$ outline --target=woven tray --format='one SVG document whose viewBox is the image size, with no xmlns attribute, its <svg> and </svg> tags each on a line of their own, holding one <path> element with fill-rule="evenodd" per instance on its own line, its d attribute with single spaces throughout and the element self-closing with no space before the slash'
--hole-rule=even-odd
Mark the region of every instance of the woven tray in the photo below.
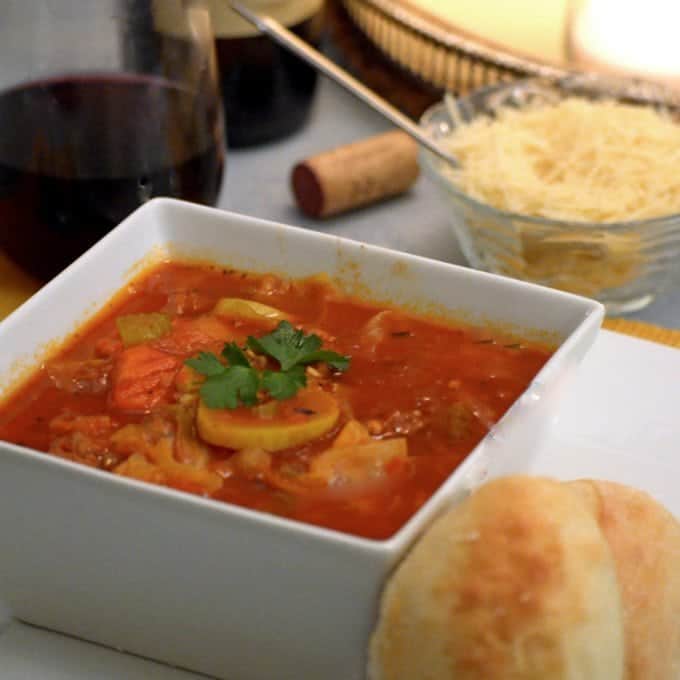
<svg viewBox="0 0 680 680">
<path fill-rule="evenodd" d="M 670 90 L 657 83 L 652 83 L 632 78 L 587 74 L 573 69 L 566 64 L 543 62 L 521 54 L 512 52 L 482 38 L 454 28 L 421 11 L 407 0 L 340 0 L 351 20 L 389 61 L 440 91 L 447 90 L 460 95 L 482 86 L 523 77 L 537 77 L 558 80 L 574 75 L 592 77 L 611 94 L 626 99 L 648 103 L 659 103 L 676 108 L 680 106 L 680 92 Z"/>
<path fill-rule="evenodd" d="M 344 7 L 357 26 L 390 60 L 441 90 L 445 89 L 458 93 L 462 93 L 480 86 L 528 75 L 542 75 L 559 77 L 565 74 L 563 69 L 538 63 L 500 50 L 477 38 L 448 28 L 404 2 L 397 0 L 342 0 Z"/>
</svg>

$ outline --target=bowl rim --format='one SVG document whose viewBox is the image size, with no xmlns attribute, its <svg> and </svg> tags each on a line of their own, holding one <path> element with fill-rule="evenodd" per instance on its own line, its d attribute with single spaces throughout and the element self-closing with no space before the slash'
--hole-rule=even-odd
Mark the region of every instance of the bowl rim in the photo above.
<svg viewBox="0 0 680 680">
<path fill-rule="evenodd" d="M 440 159 L 420 145 L 419 152 L 425 171 L 442 189 L 453 194 L 458 198 L 471 204 L 475 209 L 490 213 L 505 220 L 519 220 L 533 224 L 561 229 L 590 228 L 615 232 L 623 232 L 636 228 L 654 226 L 662 226 L 670 222 L 680 220 L 680 212 L 671 213 L 657 217 L 633 220 L 622 220 L 610 222 L 596 222 L 580 220 L 562 220 L 554 218 L 542 217 L 500 209 L 478 199 L 462 191 L 450 180 L 446 180 L 438 168 L 446 161 Z M 551 86 L 560 89 L 560 82 L 550 83 L 540 78 L 526 78 L 519 80 L 494 84 L 479 88 L 463 96 L 453 96 L 454 101 L 458 104 L 468 104 L 473 97 L 518 88 L 525 88 L 531 85 Z M 446 101 L 440 100 L 426 109 L 419 119 L 419 125 L 431 138 L 435 117 L 441 113 L 448 113 Z"/>
</svg>

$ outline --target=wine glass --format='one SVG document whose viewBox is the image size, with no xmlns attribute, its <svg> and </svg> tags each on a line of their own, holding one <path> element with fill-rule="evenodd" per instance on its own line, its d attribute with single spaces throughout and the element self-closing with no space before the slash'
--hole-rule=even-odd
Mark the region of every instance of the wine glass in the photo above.
<svg viewBox="0 0 680 680">
<path fill-rule="evenodd" d="M 0 248 L 20 267 L 42 281 L 52 277 L 141 204 L 155 196 L 170 196 L 212 205 L 218 197 L 224 162 L 224 129 L 209 9 L 201 0 L 5 0 L 0 28 Z M 161 25 L 172 25 L 173 31 L 160 30 Z"/>
</svg>

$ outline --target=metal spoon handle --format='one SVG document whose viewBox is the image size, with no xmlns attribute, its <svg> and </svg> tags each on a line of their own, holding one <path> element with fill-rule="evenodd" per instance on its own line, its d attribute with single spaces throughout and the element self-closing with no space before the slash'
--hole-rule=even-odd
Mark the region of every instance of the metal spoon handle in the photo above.
<svg viewBox="0 0 680 680">
<path fill-rule="evenodd" d="M 382 115 L 441 158 L 457 167 L 458 163 L 454 157 L 426 135 L 417 124 L 360 82 L 272 18 L 256 14 L 235 0 L 231 0 L 231 7 L 246 20 L 256 26 L 259 30 L 303 59 Z"/>
</svg>

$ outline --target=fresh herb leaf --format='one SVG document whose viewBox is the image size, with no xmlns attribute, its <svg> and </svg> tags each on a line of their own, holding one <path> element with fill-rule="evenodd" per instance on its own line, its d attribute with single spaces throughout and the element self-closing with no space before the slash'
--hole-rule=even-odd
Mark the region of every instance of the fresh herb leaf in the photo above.
<svg viewBox="0 0 680 680">
<path fill-rule="evenodd" d="M 332 351 L 326 350 L 320 350 L 310 353 L 298 360 L 298 364 L 307 364 L 315 362 L 322 361 L 326 363 L 336 370 L 343 372 L 347 370 L 349 366 L 349 358 Z"/>
<path fill-rule="evenodd" d="M 206 352 L 200 352 L 197 357 L 186 360 L 185 364 L 207 377 L 199 391 L 204 402 L 209 408 L 223 408 L 234 409 L 241 405 L 252 406 L 258 404 L 258 392 L 263 389 L 275 400 L 284 400 L 293 397 L 307 382 L 304 365 L 315 362 L 325 362 L 337 371 L 345 371 L 349 366 L 349 358 L 332 351 L 321 349 L 322 340 L 315 334 L 306 335 L 301 329 L 295 329 L 288 321 L 281 321 L 274 331 L 259 338 L 248 336 L 247 347 L 253 351 L 276 360 L 280 366 L 279 371 L 267 370 L 261 372 L 253 368 L 243 348 L 232 342 L 225 344 L 221 354 L 228 364 L 224 365 L 216 355 Z"/>
<path fill-rule="evenodd" d="M 273 372 L 275 371 L 265 371 L 263 375 L 262 385 L 273 398 L 277 400 L 284 400 L 293 397 L 302 387 L 306 386 L 307 380 L 303 366 L 296 366 L 287 371 Z"/>
<path fill-rule="evenodd" d="M 349 359 L 335 352 L 320 349 L 322 345 L 321 339 L 315 334 L 306 335 L 301 329 L 296 329 L 287 321 L 281 321 L 274 331 L 260 338 L 249 337 L 247 341 L 248 347 L 257 353 L 264 354 L 278 361 L 282 370 L 286 371 L 297 365 L 303 365 L 317 361 L 324 361 L 338 370 L 343 371 L 349 367 Z"/>
<path fill-rule="evenodd" d="M 214 354 L 206 352 L 200 352 L 197 357 L 185 360 L 185 364 L 201 374 L 209 377 L 219 375 L 224 372 L 225 367 Z"/>
<path fill-rule="evenodd" d="M 277 360 L 284 371 L 289 369 L 297 363 L 299 358 L 310 352 L 314 352 L 320 348 L 322 343 L 319 337 L 315 335 L 305 336 L 303 330 L 295 329 L 288 321 L 282 321 L 272 332 L 260 338 L 249 337 L 247 342 L 251 349 L 261 354 L 265 354 Z"/>
<path fill-rule="evenodd" d="M 230 366 L 242 366 L 248 368 L 252 367 L 251 366 L 250 362 L 243 350 L 234 342 L 230 342 L 223 347 L 222 356 L 226 358 Z"/>
<path fill-rule="evenodd" d="M 246 354 L 233 342 L 225 345 L 222 354 L 230 365 L 226 366 L 212 353 L 200 352 L 196 358 L 186 359 L 185 364 L 207 377 L 200 390 L 201 397 L 207 406 L 211 408 L 228 408 L 233 409 L 241 404 L 248 405 L 253 405 L 257 403 L 257 394 L 261 381 L 259 373 L 251 367 Z"/>
<path fill-rule="evenodd" d="M 260 385 L 260 376 L 256 370 L 242 366 L 230 366 L 224 370 L 222 374 L 210 376 L 201 387 L 200 392 L 202 399 L 209 408 L 223 408 L 234 409 L 241 405 L 252 406 L 258 403 L 257 395 Z"/>
</svg>

